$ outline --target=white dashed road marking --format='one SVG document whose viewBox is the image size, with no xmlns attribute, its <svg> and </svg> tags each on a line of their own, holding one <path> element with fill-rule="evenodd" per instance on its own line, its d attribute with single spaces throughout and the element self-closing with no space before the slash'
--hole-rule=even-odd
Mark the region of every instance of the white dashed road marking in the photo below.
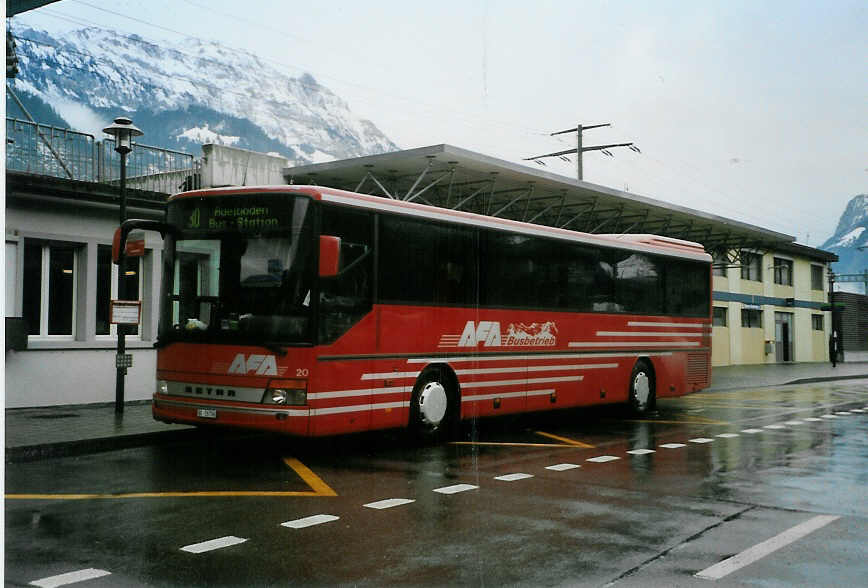
<svg viewBox="0 0 868 588">
<path fill-rule="evenodd" d="M 724 438 L 732 438 L 739 437 L 739 434 L 735 433 L 723 433 L 716 435 L 717 437 Z"/>
<path fill-rule="evenodd" d="M 803 421 L 799 420 L 790 420 L 792 421 L 787 421 L 783 424 L 792 426 L 799 425 L 803 424 Z"/>
<path fill-rule="evenodd" d="M 467 484 L 459 484 L 455 485 L 434 489 L 433 491 L 442 494 L 453 494 L 477 489 L 480 487 L 475 485 Z"/>
<path fill-rule="evenodd" d="M 777 430 L 787 428 L 783 425 L 779 424 L 772 424 L 764 426 L 765 429 L 773 429 Z"/>
<path fill-rule="evenodd" d="M 592 458 L 585 460 L 589 462 L 600 463 L 604 463 L 620 459 L 620 457 L 608 455 L 602 455 L 604 456 L 599 456 Z"/>
<path fill-rule="evenodd" d="M 247 539 L 233 536 L 226 536 L 224 537 L 186 546 L 181 548 L 181 551 L 185 551 L 191 553 L 198 554 L 211 551 L 236 545 L 247 541 Z"/>
<path fill-rule="evenodd" d="M 576 464 L 566 463 L 561 463 L 563 464 L 558 464 L 546 467 L 545 469 L 555 471 L 563 471 L 580 468 L 581 466 Z"/>
<path fill-rule="evenodd" d="M 42 588 L 54 588 L 110 575 L 110 572 L 98 569 L 90 568 L 81 570 L 45 578 L 33 581 L 28 585 L 36 586 Z"/>
<path fill-rule="evenodd" d="M 821 515 L 812 518 L 740 553 L 705 569 L 695 575 L 696 577 L 714 580 L 720 579 L 782 548 L 836 520 L 841 517 L 830 515 Z"/>
<path fill-rule="evenodd" d="M 694 443 L 701 444 L 713 442 L 714 440 L 710 438 L 697 438 L 693 439 L 690 439 L 689 442 Z"/>
<path fill-rule="evenodd" d="M 533 475 L 525 473 L 514 473 L 495 477 L 494 480 L 506 481 L 511 482 L 534 477 Z"/>
<path fill-rule="evenodd" d="M 754 434 L 762 432 L 762 431 L 763 430 L 759 429 L 749 428 L 751 429 L 746 429 L 741 431 L 741 432 L 750 434 Z"/>
<path fill-rule="evenodd" d="M 367 508 L 377 509 L 380 510 L 408 504 L 415 502 L 415 500 L 413 499 L 391 498 L 362 505 Z"/>
<path fill-rule="evenodd" d="M 810 417 L 803 419 L 808 422 L 822 422 L 822 419 L 820 418 L 813 417 Z"/>
<path fill-rule="evenodd" d="M 684 447 L 687 445 L 680 443 L 668 443 L 660 445 L 660 447 L 668 449 L 675 449 Z"/>
<path fill-rule="evenodd" d="M 851 415 L 851 413 L 842 411 L 843 412 L 837 412 L 834 414 L 841 416 L 847 416 Z"/>
<path fill-rule="evenodd" d="M 335 521 L 340 519 L 339 517 L 334 515 L 318 514 L 304 518 L 281 523 L 281 526 L 296 529 L 300 529 Z"/>
<path fill-rule="evenodd" d="M 644 455 L 652 453 L 656 452 L 654 451 L 656 450 L 646 449 L 633 449 L 635 450 L 631 450 L 627 451 L 628 454 L 635 455 Z"/>
<path fill-rule="evenodd" d="M 835 415 L 831 414 L 827 414 L 825 415 L 821 415 L 821 418 L 832 419 L 839 418 Z"/>
</svg>

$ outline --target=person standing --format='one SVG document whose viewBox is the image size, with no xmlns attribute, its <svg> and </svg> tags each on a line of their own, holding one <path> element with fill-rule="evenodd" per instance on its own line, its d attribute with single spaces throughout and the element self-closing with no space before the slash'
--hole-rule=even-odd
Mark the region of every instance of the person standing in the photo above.
<svg viewBox="0 0 868 588">
<path fill-rule="evenodd" d="M 829 355 L 832 366 L 834 369 L 836 366 L 838 357 L 839 349 L 839 344 L 837 331 L 833 330 L 832 334 L 829 340 Z"/>
</svg>

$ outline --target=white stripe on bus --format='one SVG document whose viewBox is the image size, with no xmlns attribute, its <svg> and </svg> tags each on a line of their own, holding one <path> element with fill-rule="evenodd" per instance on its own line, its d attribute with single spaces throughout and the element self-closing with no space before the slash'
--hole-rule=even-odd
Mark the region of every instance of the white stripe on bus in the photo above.
<svg viewBox="0 0 868 588">
<path fill-rule="evenodd" d="M 307 395 L 308 400 L 317 400 L 339 398 L 345 398 L 372 395 L 377 395 L 399 393 L 405 392 L 405 386 L 398 386 L 396 387 L 360 389 L 311 393 Z"/>
<path fill-rule="evenodd" d="M 632 321 L 628 321 L 627 326 L 650 327 L 662 327 L 685 328 L 696 328 L 701 329 L 709 325 L 694 323 L 682 323 L 660 322 L 654 322 Z"/>
<path fill-rule="evenodd" d="M 524 371 L 531 372 L 556 371 L 570 371 L 592 369 L 602 369 L 617 368 L 619 364 L 614 363 L 608 364 L 584 364 L 562 365 L 522 366 L 511 368 L 484 368 L 476 369 L 456 370 L 456 375 L 478 375 L 504 373 L 520 373 Z"/>
<path fill-rule="evenodd" d="M 499 386 L 507 386 L 542 383 L 569 382 L 577 382 L 582 380 L 584 376 L 569 376 L 565 377 L 535 378 L 512 380 L 488 381 L 461 383 L 462 388 L 475 388 Z"/>
<path fill-rule="evenodd" d="M 633 354 L 625 352 L 592 352 L 590 353 L 540 354 L 518 355 L 495 355 L 491 356 L 469 355 L 462 355 L 442 357 L 416 357 L 407 359 L 407 363 L 415 364 L 446 363 L 497 361 L 513 361 L 543 359 L 577 359 L 600 358 L 632 358 Z M 673 351 L 662 351 L 658 352 L 643 352 L 642 357 L 661 356 L 671 356 Z"/>
<path fill-rule="evenodd" d="M 596 336 L 621 336 L 644 337 L 668 337 L 677 336 L 702 337 L 702 333 L 672 332 L 649 332 L 631 331 L 627 332 L 605 331 L 597 331 Z"/>
<path fill-rule="evenodd" d="M 616 363 L 607 363 L 605 364 L 578 364 L 556 365 L 526 366 L 522 366 L 503 368 L 487 368 L 456 370 L 456 375 L 475 375 L 505 373 L 520 373 L 526 371 L 530 372 L 553 371 L 568 371 L 588 369 L 607 369 L 616 368 L 620 365 Z M 421 372 L 417 371 L 414 372 L 391 372 L 363 374 L 360 380 L 399 379 L 417 378 Z"/>
<path fill-rule="evenodd" d="M 337 407 L 317 408 L 311 408 L 311 416 L 316 416 L 347 413 L 354 412 L 361 412 L 371 410 L 403 408 L 409 408 L 410 402 L 392 402 L 390 403 L 369 404 Z"/>
<path fill-rule="evenodd" d="M 395 372 L 373 373 L 369 373 L 361 375 L 361 380 L 395 379 L 415 378 L 422 372 L 416 371 L 414 372 Z"/>
<path fill-rule="evenodd" d="M 688 347 L 699 346 L 701 342 L 695 341 L 684 341 L 686 342 L 672 341 L 644 342 L 626 341 L 628 342 L 569 342 L 568 346 L 573 348 L 580 347 L 677 347 Z"/>
</svg>

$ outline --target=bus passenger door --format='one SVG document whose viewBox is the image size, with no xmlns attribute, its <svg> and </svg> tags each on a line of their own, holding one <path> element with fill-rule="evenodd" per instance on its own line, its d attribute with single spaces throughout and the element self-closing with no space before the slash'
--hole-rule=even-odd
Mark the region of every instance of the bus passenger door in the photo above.
<svg viewBox="0 0 868 588">
<path fill-rule="evenodd" d="M 317 388 L 314 396 L 312 430 L 314 435 L 329 434 L 368 430 L 371 426 L 371 412 L 375 401 L 372 389 L 370 355 L 376 344 L 376 326 L 372 311 L 373 281 L 373 218 L 372 213 L 323 205 L 321 239 L 337 247 L 337 272 L 320 270 L 318 310 L 318 367 Z"/>
</svg>

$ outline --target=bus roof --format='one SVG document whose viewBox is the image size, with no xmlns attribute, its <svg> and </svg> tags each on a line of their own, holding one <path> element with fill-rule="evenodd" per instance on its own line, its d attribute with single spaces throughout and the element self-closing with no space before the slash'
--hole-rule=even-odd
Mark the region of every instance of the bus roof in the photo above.
<svg viewBox="0 0 868 588">
<path fill-rule="evenodd" d="M 317 185 L 271 185 L 259 186 L 211 188 L 175 194 L 169 198 L 169 202 L 182 198 L 270 193 L 277 192 L 303 194 L 317 200 L 376 211 L 383 211 L 429 219 L 510 231 L 519 233 L 560 239 L 606 247 L 632 250 L 673 256 L 708 262 L 712 259 L 701 244 L 663 236 L 646 234 L 590 234 L 547 226 L 437 207 L 351 192 Z"/>
</svg>

